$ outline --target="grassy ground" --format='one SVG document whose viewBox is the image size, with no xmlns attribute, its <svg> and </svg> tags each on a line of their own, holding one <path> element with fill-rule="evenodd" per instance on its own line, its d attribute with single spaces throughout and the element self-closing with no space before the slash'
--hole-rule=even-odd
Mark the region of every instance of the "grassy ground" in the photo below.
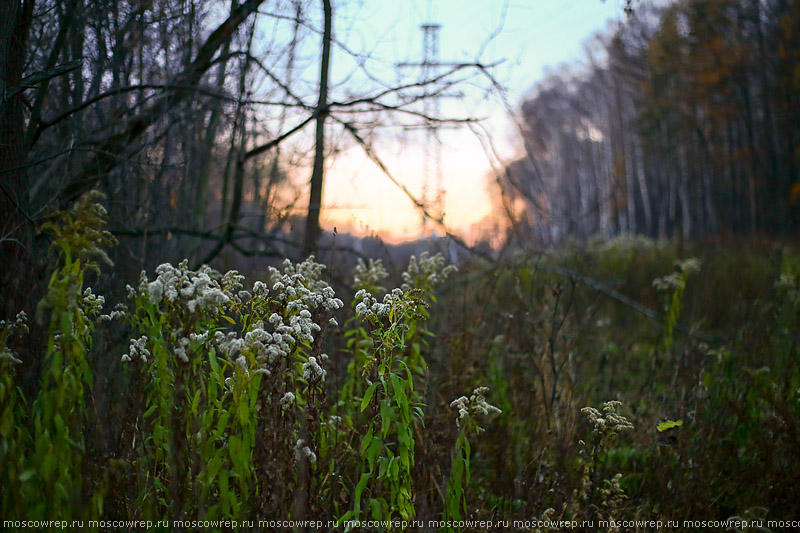
<svg viewBox="0 0 800 533">
<path fill-rule="evenodd" d="M 53 226 L 58 257 L 37 323 L 44 342 L 41 380 L 34 393 L 22 392 L 15 347 L 27 335 L 24 316 L 0 329 L 2 519 L 165 520 L 163 529 L 198 529 L 175 521 L 320 519 L 324 529 L 347 529 L 346 520 L 419 520 L 422 526 L 349 527 L 353 529 L 431 530 L 428 520 L 456 520 L 443 530 L 485 530 L 457 523 L 463 519 L 492 521 L 494 530 L 547 528 L 537 520 L 591 521 L 582 530 L 651 530 L 650 525 L 616 527 L 608 521 L 671 520 L 687 531 L 703 528 L 683 521 L 750 519 L 749 530 L 800 516 L 800 327 L 800 253 L 780 243 L 710 240 L 679 245 L 624 238 L 538 253 L 508 252 L 495 262 L 475 260 L 450 273 L 440 258 L 420 258 L 400 273 L 386 273 L 380 264 L 361 265 L 354 276 L 327 276 L 317 263 L 289 264 L 250 278 L 166 265 L 130 289 L 125 311 L 101 320 L 115 305 L 86 291 L 85 273 L 107 236 L 90 228 L 102 225 L 105 212 L 88 202 Z M 325 279 L 344 279 L 344 286 L 330 287 Z"/>
<path fill-rule="evenodd" d="M 680 246 L 625 239 L 527 256 L 510 257 L 501 268 L 462 270 L 462 286 L 455 282 L 442 298 L 433 379 L 443 400 L 474 383 L 486 383 L 494 390 L 491 399 L 504 410 L 475 446 L 473 501 L 477 516 L 526 519 L 552 508 L 551 516 L 563 518 L 612 516 L 619 520 L 656 516 L 661 520 L 724 519 L 734 516 L 788 519 L 798 516 L 800 465 L 800 375 L 797 278 L 798 254 L 789 247 L 761 243 L 706 241 Z M 592 458 L 592 428 L 580 408 L 599 405 L 606 400 L 622 401 L 621 411 L 636 428 L 622 433 L 596 457 Z M 662 280 L 660 291 L 652 281 L 677 271 L 675 265 L 690 256 L 699 259 L 700 270 Z M 603 486 L 619 472 L 625 497 L 614 500 Z M 632 306 L 622 295 L 655 312 L 648 316 Z M 659 432 L 658 423 L 666 419 L 682 424 Z"/>
</svg>

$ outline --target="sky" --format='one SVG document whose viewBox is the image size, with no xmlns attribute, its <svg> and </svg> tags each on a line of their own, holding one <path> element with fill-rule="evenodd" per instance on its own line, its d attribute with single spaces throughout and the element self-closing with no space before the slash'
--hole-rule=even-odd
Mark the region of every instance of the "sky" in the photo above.
<svg viewBox="0 0 800 533">
<path fill-rule="evenodd" d="M 397 63 L 422 60 L 422 23 L 439 23 L 439 61 L 497 63 L 491 72 L 504 88 L 503 98 L 495 92 L 487 96 L 488 83 L 480 78 L 459 88 L 459 93 L 440 100 L 440 112 L 452 116 L 477 116 L 484 118 L 482 138 L 463 127 L 438 130 L 439 143 L 426 145 L 425 130 L 401 130 L 378 136 L 373 146 L 394 177 L 420 199 L 427 175 L 430 199 L 436 195 L 437 173 L 424 168 L 431 167 L 436 148 L 426 153 L 426 146 L 439 146 L 444 219 L 449 229 L 473 242 L 491 230 L 494 219 L 493 169 L 517 156 L 519 145 L 517 130 L 509 111 L 515 112 L 526 95 L 548 70 L 562 63 L 581 61 L 584 43 L 595 33 L 608 28 L 614 19 L 622 19 L 624 0 L 447 0 L 405 0 L 395 3 L 367 0 L 345 5 L 335 12 L 334 35 L 350 49 L 370 55 L 369 70 L 378 77 L 418 76 L 418 72 L 408 67 L 398 74 Z M 412 240 L 435 229 L 431 224 L 423 228 L 421 215 L 409 198 L 366 157 L 358 145 L 343 143 L 339 155 L 328 160 L 323 197 L 322 226 L 328 230 L 348 231 L 360 235 L 378 234 L 388 242 Z M 358 69 L 344 53 L 333 55 L 332 80 L 335 90 L 354 85 Z"/>
</svg>

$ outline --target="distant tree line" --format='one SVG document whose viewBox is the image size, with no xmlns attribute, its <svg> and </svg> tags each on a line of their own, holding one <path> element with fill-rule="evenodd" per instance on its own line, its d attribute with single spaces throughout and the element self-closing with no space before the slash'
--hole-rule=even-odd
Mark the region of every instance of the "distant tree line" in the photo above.
<svg viewBox="0 0 800 533">
<path fill-rule="evenodd" d="M 637 4 L 635 13 L 612 34 L 599 36 L 586 46 L 585 64 L 560 68 L 536 86 L 520 110 L 525 155 L 507 166 L 501 180 L 515 238 L 550 244 L 566 240 L 625 234 L 688 238 L 715 233 L 786 235 L 800 229 L 800 0 L 682 0 L 661 8 Z"/>
</svg>

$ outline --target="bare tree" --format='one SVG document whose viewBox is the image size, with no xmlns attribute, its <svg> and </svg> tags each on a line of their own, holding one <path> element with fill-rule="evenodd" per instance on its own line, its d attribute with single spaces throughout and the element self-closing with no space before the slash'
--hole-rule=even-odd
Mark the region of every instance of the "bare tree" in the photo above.
<svg viewBox="0 0 800 533">
<path fill-rule="evenodd" d="M 786 120 L 776 123 L 776 108 L 795 117 L 796 112 L 787 102 L 796 98 L 798 87 L 788 74 L 792 69 L 788 60 L 797 49 L 787 22 L 800 16 L 785 3 L 731 0 L 709 3 L 696 0 L 658 9 L 643 7 L 619 29 L 600 42 L 607 59 L 602 63 L 589 56 L 589 70 L 545 79 L 521 108 L 525 119 L 527 161 L 510 164 L 504 184 L 509 193 L 526 201 L 528 213 L 545 212 L 528 231 L 547 243 L 569 237 L 586 238 L 594 234 L 611 235 L 641 233 L 652 236 L 688 238 L 724 230 L 732 233 L 791 233 L 799 220 L 800 183 L 785 172 L 795 170 L 797 125 Z M 599 227 L 593 213 L 585 210 L 592 205 L 599 215 Z M 787 165 L 775 165 L 781 158 Z"/>
</svg>

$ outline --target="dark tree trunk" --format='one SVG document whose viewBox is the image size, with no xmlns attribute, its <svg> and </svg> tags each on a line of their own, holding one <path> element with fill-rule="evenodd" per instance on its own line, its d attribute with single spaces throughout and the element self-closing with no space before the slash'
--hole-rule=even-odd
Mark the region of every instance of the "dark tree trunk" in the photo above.
<svg viewBox="0 0 800 533">
<path fill-rule="evenodd" d="M 323 0 L 324 20 L 323 46 L 322 51 L 320 77 L 320 86 L 318 102 L 315 113 L 316 117 L 315 155 L 310 187 L 310 195 L 305 234 L 304 253 L 308 255 L 315 252 L 320 232 L 320 226 L 319 221 L 321 208 L 324 167 L 325 134 L 324 127 L 326 118 L 328 114 L 328 89 L 332 34 L 332 9 L 330 0 Z"/>
<path fill-rule="evenodd" d="M 0 188 L 0 272 L 0 292 L 3 296 L 0 306 L 1 318 L 9 319 L 25 307 L 34 277 L 30 275 L 31 257 L 29 253 L 33 229 L 28 216 L 27 177 L 25 166 L 25 122 L 23 107 L 22 81 L 28 32 L 30 24 L 34 1 L 7 0 L 0 2 Z"/>
</svg>

